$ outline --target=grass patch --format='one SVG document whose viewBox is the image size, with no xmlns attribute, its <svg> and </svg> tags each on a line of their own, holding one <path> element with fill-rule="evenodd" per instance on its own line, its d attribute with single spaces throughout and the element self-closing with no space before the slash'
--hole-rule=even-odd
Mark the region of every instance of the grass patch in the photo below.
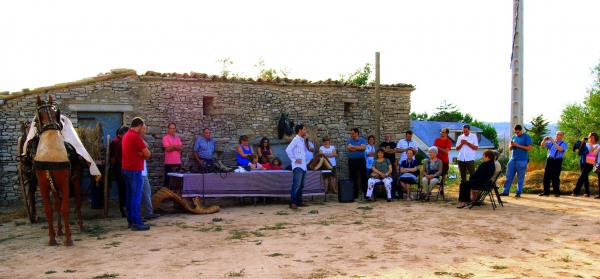
<svg viewBox="0 0 600 279">
<path fill-rule="evenodd" d="M 495 265 L 491 267 L 492 269 L 499 270 L 507 269 L 509 267 L 505 266 Z"/>
<path fill-rule="evenodd" d="M 577 241 L 584 242 L 588 242 L 590 241 L 586 238 L 580 238 L 578 239 L 577 240 Z"/>
<path fill-rule="evenodd" d="M 309 211 L 308 210 L 308 214 L 317 214 L 320 212 L 318 210 L 314 209 Z"/>
<path fill-rule="evenodd" d="M 279 253 L 278 253 L 271 253 L 273 254 L 269 254 L 266 256 L 273 257 L 283 256 L 283 254 Z"/>
<path fill-rule="evenodd" d="M 354 222 L 351 224 L 359 225 L 363 224 L 363 221 L 359 220 Z"/>
<path fill-rule="evenodd" d="M 15 220 L 14 223 L 15 226 L 21 226 L 27 224 L 27 222 L 23 221 L 21 221 Z"/>
<path fill-rule="evenodd" d="M 243 277 L 245 273 L 245 269 L 241 269 L 241 270 L 237 272 L 233 271 L 229 272 L 225 274 L 225 277 Z"/>
<path fill-rule="evenodd" d="M 105 244 L 105 246 L 120 247 L 118 246 L 122 243 L 119 241 L 115 241 Z"/>
<path fill-rule="evenodd" d="M 371 210 L 373 209 L 373 207 L 366 205 L 368 206 L 363 206 L 357 207 L 357 209 L 366 210 L 364 211 Z"/>
<path fill-rule="evenodd" d="M 158 248 L 151 248 L 153 249 L 149 249 L 149 251 L 154 252 L 160 251 L 162 249 Z"/>
<path fill-rule="evenodd" d="M 96 223 L 91 225 L 86 229 L 87 234 L 91 237 L 95 237 L 98 239 L 103 239 L 102 235 L 106 234 L 109 230 L 103 227 L 102 225 Z"/>
<path fill-rule="evenodd" d="M 445 272 L 443 272 L 437 271 L 439 272 L 434 272 L 435 275 L 440 276 L 451 275 L 451 273 L 447 272 L 443 271 Z"/>
<path fill-rule="evenodd" d="M 377 256 L 373 254 L 369 254 L 371 255 L 366 256 L 366 258 L 371 259 L 377 259 Z"/>
<path fill-rule="evenodd" d="M 18 238 L 19 237 L 23 236 L 23 234 L 19 234 L 21 235 L 8 235 L 7 237 L 3 238 L 0 239 L 0 243 L 14 239 Z"/>
<path fill-rule="evenodd" d="M 64 270 L 64 273 L 75 273 L 76 271 L 77 270 L 66 269 L 68 270 Z"/>
<path fill-rule="evenodd" d="M 92 277 L 94 278 L 92 279 L 105 279 L 112 278 L 116 278 L 120 275 L 117 273 L 104 273 L 104 274 Z"/>
<path fill-rule="evenodd" d="M 288 224 L 288 223 L 283 222 L 281 223 L 276 223 L 276 224 L 272 226 L 268 226 L 268 225 L 258 229 L 259 230 L 279 230 L 287 228 L 284 226 Z"/>
<path fill-rule="evenodd" d="M 256 237 L 263 237 L 265 236 L 264 233 L 261 232 L 257 230 L 258 231 L 251 231 L 250 233 L 252 234 Z"/>
<path fill-rule="evenodd" d="M 281 211 L 278 211 L 274 214 L 277 215 L 289 215 L 289 214 L 288 212 L 284 210 L 279 210 Z"/>
<path fill-rule="evenodd" d="M 553 239 L 551 238 L 546 238 L 543 240 L 548 241 L 553 241 Z"/>
<path fill-rule="evenodd" d="M 49 275 L 47 274 L 52 274 L 57 273 L 57 272 L 53 270 L 49 270 L 44 273 L 46 274 Z"/>
<path fill-rule="evenodd" d="M 322 220 L 320 221 L 319 222 L 320 225 L 328 226 L 332 223 L 326 220 Z"/>
<path fill-rule="evenodd" d="M 215 222 L 221 222 L 224 220 L 221 218 L 213 218 L 212 220 L 213 224 Z"/>
<path fill-rule="evenodd" d="M 561 257 L 560 260 L 566 263 L 571 262 L 572 262 L 572 258 L 568 255 Z"/>
<path fill-rule="evenodd" d="M 230 240 L 242 239 L 250 236 L 250 232 L 246 230 L 242 229 L 237 229 L 229 231 L 230 235 L 227 239 Z"/>
</svg>

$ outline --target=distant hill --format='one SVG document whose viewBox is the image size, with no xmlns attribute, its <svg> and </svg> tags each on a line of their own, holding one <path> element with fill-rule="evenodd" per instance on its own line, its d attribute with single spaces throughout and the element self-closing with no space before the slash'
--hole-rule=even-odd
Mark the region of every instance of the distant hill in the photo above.
<svg viewBox="0 0 600 279">
<path fill-rule="evenodd" d="M 491 122 L 490 124 L 496 129 L 498 136 L 498 140 L 509 139 L 512 135 L 512 129 L 509 122 Z M 550 123 L 549 126 L 549 135 L 553 135 L 557 132 L 558 127 L 556 123 Z M 530 125 L 526 125 L 526 127 L 530 127 Z"/>
</svg>

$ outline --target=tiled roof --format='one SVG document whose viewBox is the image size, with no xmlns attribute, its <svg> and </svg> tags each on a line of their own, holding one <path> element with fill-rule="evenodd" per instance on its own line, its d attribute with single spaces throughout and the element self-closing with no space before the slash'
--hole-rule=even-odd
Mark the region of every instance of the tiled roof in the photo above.
<svg viewBox="0 0 600 279">
<path fill-rule="evenodd" d="M 435 140 L 435 139 L 439 137 L 439 133 L 442 128 L 447 128 L 451 131 L 462 131 L 462 126 L 466 123 L 456 122 L 449 122 L 427 121 L 420 121 L 413 120 L 411 123 L 411 129 L 419 139 L 420 139 L 428 146 L 432 146 Z M 479 142 L 480 147 L 490 148 L 494 148 L 494 144 L 488 139 L 482 135 Z M 480 134 L 483 130 L 480 127 L 470 126 L 471 132 Z M 455 142 L 453 140 L 453 147 L 455 146 Z"/>
</svg>

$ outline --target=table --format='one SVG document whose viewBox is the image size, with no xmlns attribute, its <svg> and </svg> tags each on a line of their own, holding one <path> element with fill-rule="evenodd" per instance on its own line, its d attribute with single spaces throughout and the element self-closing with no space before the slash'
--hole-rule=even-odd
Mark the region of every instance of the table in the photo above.
<svg viewBox="0 0 600 279">
<path fill-rule="evenodd" d="M 292 183 L 293 171 L 282 170 L 277 171 L 252 171 L 241 173 L 168 173 L 169 178 L 169 188 L 174 191 L 181 193 L 182 197 L 289 197 Z M 322 173 L 331 171 L 308 171 L 306 175 L 303 195 L 308 196 L 325 195 L 325 188 L 323 182 Z"/>
</svg>

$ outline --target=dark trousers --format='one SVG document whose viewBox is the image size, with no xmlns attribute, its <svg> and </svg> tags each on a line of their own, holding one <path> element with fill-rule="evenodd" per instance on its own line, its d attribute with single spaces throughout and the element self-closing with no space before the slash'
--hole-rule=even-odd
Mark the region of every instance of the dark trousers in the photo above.
<svg viewBox="0 0 600 279">
<path fill-rule="evenodd" d="M 469 178 L 474 174 L 475 170 L 475 165 L 474 161 L 458 161 L 458 165 L 461 178 L 461 183 L 467 181 L 467 171 L 469 174 Z"/>
<path fill-rule="evenodd" d="M 577 182 L 576 183 L 575 189 L 573 191 L 574 194 L 579 194 L 581 190 L 582 185 L 583 186 L 585 190 L 585 194 L 589 194 L 590 193 L 589 188 L 589 174 L 591 171 L 593 167 L 593 165 L 586 163 L 584 163 L 581 167 L 581 174 Z"/>
<path fill-rule="evenodd" d="M 466 203 L 471 202 L 471 191 L 472 185 L 471 181 L 460 182 L 459 193 L 459 200 L 460 202 L 464 202 Z"/>
<path fill-rule="evenodd" d="M 549 194 L 550 190 L 550 185 L 552 182 L 553 192 L 555 194 L 560 194 L 560 188 L 559 190 L 560 180 L 560 174 L 562 170 L 562 164 L 563 158 L 547 158 L 543 180 L 544 189 L 544 193 Z"/>
<path fill-rule="evenodd" d="M 166 174 L 174 172 L 178 172 L 181 166 L 181 164 L 165 164 L 164 170 L 165 168 L 164 179 L 164 187 L 169 187 L 169 176 Z"/>
<path fill-rule="evenodd" d="M 119 204 L 119 208 L 122 215 L 124 218 L 126 215 L 126 188 L 125 179 L 122 173 L 117 174 L 113 172 L 111 181 L 112 181 L 116 182 L 118 191 Z M 113 183 L 109 183 L 109 186 L 105 185 L 105 187 L 109 187 L 110 190 L 110 185 Z"/>
<path fill-rule="evenodd" d="M 348 159 L 349 173 L 351 181 L 352 180 L 354 188 L 354 199 L 358 198 L 359 193 L 362 189 L 363 196 L 364 194 L 365 196 L 367 187 L 366 170 L 366 160 L 363 158 L 356 159 Z"/>
<path fill-rule="evenodd" d="M 392 198 L 402 198 L 403 196 L 403 192 L 398 182 L 398 177 L 397 166 L 395 163 L 392 168 L 392 180 L 393 178 L 392 186 L 392 190 L 391 192 Z"/>
</svg>

